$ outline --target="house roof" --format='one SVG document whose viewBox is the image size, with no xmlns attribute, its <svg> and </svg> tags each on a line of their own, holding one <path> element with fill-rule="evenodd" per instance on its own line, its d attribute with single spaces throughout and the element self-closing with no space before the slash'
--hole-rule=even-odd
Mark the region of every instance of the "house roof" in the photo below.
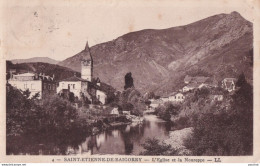
<svg viewBox="0 0 260 166">
<path fill-rule="evenodd" d="M 187 75 L 186 75 L 184 79 L 184 82 L 190 82 L 192 78 L 193 77 L 191 77 Z"/>
<path fill-rule="evenodd" d="M 168 95 L 170 96 L 174 96 L 179 92 L 173 92 Z"/>
<path fill-rule="evenodd" d="M 232 82 L 231 81 L 227 81 L 226 83 L 225 81 L 225 88 L 228 89 L 232 89 Z"/>
<path fill-rule="evenodd" d="M 182 93 L 178 92 L 174 92 L 168 95 L 170 96 L 168 97 L 172 96 L 176 96 L 178 94 L 184 95 Z"/>
<path fill-rule="evenodd" d="M 191 84 L 185 86 L 185 87 L 190 88 L 195 88 L 199 87 L 199 84 L 195 83 L 191 83 Z"/>
<path fill-rule="evenodd" d="M 230 81 L 230 82 L 234 81 L 235 83 L 236 79 L 237 78 L 226 78 L 222 81 Z"/>
<path fill-rule="evenodd" d="M 21 77 L 25 76 L 26 77 L 31 76 L 35 76 L 35 74 L 33 73 L 25 73 L 21 74 L 13 75 L 15 76 L 23 76 Z"/>
<path fill-rule="evenodd" d="M 194 81 L 202 83 L 206 82 L 209 78 L 210 77 L 199 76 L 197 77 L 192 78 L 194 79 Z"/>
</svg>

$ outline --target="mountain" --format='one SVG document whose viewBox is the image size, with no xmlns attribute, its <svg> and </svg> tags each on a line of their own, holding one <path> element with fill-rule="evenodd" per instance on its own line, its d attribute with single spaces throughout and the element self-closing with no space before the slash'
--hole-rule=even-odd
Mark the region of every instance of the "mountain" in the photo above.
<svg viewBox="0 0 260 166">
<path fill-rule="evenodd" d="M 206 75 L 219 82 L 226 77 L 236 77 L 243 71 L 248 79 L 252 83 L 253 76 L 252 72 L 253 62 L 253 27 L 252 23 L 246 20 L 238 12 L 233 12 L 229 14 L 221 14 L 209 17 L 199 21 L 183 26 L 175 27 L 166 29 L 156 30 L 149 29 L 130 33 L 121 36 L 114 40 L 96 45 L 90 48 L 94 63 L 94 76 L 99 77 L 101 81 L 106 82 L 121 91 L 124 86 L 124 77 L 126 73 L 131 72 L 134 80 L 135 87 L 142 93 L 153 91 L 160 95 L 167 94 L 179 89 L 184 85 L 183 80 L 186 75 Z M 80 61 L 85 55 L 84 50 L 79 53 L 57 64 L 65 66 L 80 72 Z"/>
<path fill-rule="evenodd" d="M 12 63 L 16 64 L 25 63 L 40 62 L 52 64 L 56 64 L 60 61 L 57 61 L 53 59 L 46 57 L 32 57 L 34 58 L 24 59 L 16 59 L 12 60 L 11 59 Z"/>
</svg>

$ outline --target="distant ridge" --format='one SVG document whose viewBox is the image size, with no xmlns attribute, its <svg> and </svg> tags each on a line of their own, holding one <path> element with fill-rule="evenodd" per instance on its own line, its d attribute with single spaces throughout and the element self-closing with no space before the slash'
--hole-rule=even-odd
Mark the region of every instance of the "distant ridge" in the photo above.
<svg viewBox="0 0 260 166">
<path fill-rule="evenodd" d="M 10 61 L 14 64 L 27 63 L 40 62 L 44 63 L 55 64 L 59 63 L 59 61 L 52 59 L 48 57 L 32 57 L 34 58 L 22 59 L 15 59 Z"/>
</svg>

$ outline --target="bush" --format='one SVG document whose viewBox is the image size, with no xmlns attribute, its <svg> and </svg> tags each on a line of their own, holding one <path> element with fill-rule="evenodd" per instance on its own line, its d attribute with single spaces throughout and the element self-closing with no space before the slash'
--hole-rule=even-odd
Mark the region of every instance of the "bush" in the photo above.
<svg viewBox="0 0 260 166">
<path fill-rule="evenodd" d="M 177 154 L 177 150 L 174 149 L 170 146 L 172 145 L 168 145 L 164 143 L 159 143 L 161 142 L 157 139 L 153 138 L 154 139 L 148 138 L 145 142 L 142 146 L 145 150 L 146 151 L 141 152 L 140 155 L 144 155 L 151 156 L 161 155 L 166 156 L 175 155 Z"/>
<path fill-rule="evenodd" d="M 155 107 L 155 114 L 160 118 L 166 121 L 170 121 L 171 117 L 171 116 L 175 116 L 179 114 L 179 106 L 173 105 L 172 103 L 168 102 L 163 105 L 159 105 L 156 109 Z"/>
</svg>

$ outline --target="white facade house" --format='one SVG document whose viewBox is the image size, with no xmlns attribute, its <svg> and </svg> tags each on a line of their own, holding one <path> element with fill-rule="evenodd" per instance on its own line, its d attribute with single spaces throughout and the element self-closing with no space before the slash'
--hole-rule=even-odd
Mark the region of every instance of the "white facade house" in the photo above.
<svg viewBox="0 0 260 166">
<path fill-rule="evenodd" d="M 119 111 L 118 108 L 113 108 L 110 113 L 112 115 L 119 115 Z"/>
<path fill-rule="evenodd" d="M 218 101 L 223 101 L 223 97 L 224 99 L 223 95 L 212 95 L 213 100 Z"/>
<path fill-rule="evenodd" d="M 169 97 L 169 101 L 174 102 L 183 102 L 185 98 L 185 96 L 181 93 L 172 93 Z"/>
<path fill-rule="evenodd" d="M 21 74 L 11 75 L 11 77 L 8 81 L 9 84 L 18 89 L 22 91 L 24 91 L 29 90 L 30 94 L 29 98 L 37 94 L 38 92 L 39 96 L 38 98 L 42 98 L 43 94 L 50 93 L 55 93 L 56 89 L 56 82 L 55 82 L 53 77 L 47 76 L 41 74 L 39 75 L 35 73 L 25 73 Z"/>
<path fill-rule="evenodd" d="M 75 97 L 76 97 L 80 98 L 82 93 L 86 93 L 88 88 L 88 82 L 85 80 L 75 76 L 68 78 L 63 80 L 59 82 L 59 85 L 57 89 L 57 93 L 61 92 L 63 89 L 68 90 L 68 91 L 73 93 Z"/>
</svg>

